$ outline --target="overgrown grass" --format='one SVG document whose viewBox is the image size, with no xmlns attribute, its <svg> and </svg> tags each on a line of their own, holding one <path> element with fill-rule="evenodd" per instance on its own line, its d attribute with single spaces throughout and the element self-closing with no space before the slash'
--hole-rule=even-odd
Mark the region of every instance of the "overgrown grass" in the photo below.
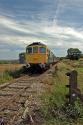
<svg viewBox="0 0 83 125">
<path fill-rule="evenodd" d="M 17 78 L 21 76 L 24 71 L 23 68 L 17 70 L 11 71 L 8 70 L 2 73 L 0 73 L 0 84 L 6 83 L 7 82 L 15 78 Z"/>
<path fill-rule="evenodd" d="M 51 93 L 44 93 L 43 97 L 42 95 L 43 104 L 44 104 L 41 109 L 41 110 L 43 113 L 45 121 L 43 125 L 82 125 L 83 123 L 83 105 L 79 100 L 79 98 L 76 102 L 74 106 L 72 105 L 66 105 L 66 102 L 67 100 L 65 96 L 68 92 L 68 88 L 65 87 L 66 83 L 67 85 L 69 81 L 67 76 L 64 74 L 67 73 L 72 67 L 64 63 L 60 63 L 58 66 L 58 71 L 53 74 L 54 83 L 53 88 Z M 79 75 L 78 81 L 80 78 L 82 82 L 83 81 L 80 75 Z M 81 69 L 79 72 L 79 74 L 81 73 Z M 81 88 L 81 84 L 80 82 L 80 86 Z"/>
<path fill-rule="evenodd" d="M 10 76 L 14 77 L 12 78 L 17 78 L 21 76 L 24 72 L 23 68 L 20 69 L 12 71 L 7 71 L 7 72 L 9 75 Z"/>
<path fill-rule="evenodd" d="M 10 76 L 8 72 L 3 72 L 5 73 L 1 73 L 0 76 L 0 84 L 6 83 L 8 81 L 12 80 L 13 78 L 14 77 Z"/>
</svg>

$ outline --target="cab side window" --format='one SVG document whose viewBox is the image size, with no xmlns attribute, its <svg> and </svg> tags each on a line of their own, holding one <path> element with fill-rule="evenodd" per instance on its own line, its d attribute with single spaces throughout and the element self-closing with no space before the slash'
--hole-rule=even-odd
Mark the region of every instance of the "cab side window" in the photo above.
<svg viewBox="0 0 83 125">
<path fill-rule="evenodd" d="M 32 53 L 32 47 L 30 47 L 26 49 L 26 53 L 30 53 L 28 54 Z"/>
</svg>

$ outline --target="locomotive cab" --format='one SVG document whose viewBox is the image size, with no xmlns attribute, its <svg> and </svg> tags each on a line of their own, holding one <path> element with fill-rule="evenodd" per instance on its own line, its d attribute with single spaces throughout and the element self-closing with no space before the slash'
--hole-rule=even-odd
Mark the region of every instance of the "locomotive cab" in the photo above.
<svg viewBox="0 0 83 125">
<path fill-rule="evenodd" d="M 46 45 L 42 44 L 38 43 L 40 44 L 37 43 L 33 44 L 35 43 L 32 44 L 28 46 L 27 45 L 26 52 L 26 63 L 32 65 L 30 66 L 35 65 L 39 65 L 43 66 L 47 63 L 48 53 L 48 49 Z"/>
</svg>

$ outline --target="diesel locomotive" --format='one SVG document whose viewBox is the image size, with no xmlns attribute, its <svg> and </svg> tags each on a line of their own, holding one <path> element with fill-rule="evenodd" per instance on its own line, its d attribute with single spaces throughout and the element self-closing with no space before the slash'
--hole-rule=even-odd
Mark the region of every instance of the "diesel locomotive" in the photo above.
<svg viewBox="0 0 83 125">
<path fill-rule="evenodd" d="M 35 42 L 31 44 L 26 47 L 26 52 L 25 53 L 21 53 L 19 57 L 20 57 L 20 58 L 18 58 L 22 61 L 22 63 L 24 58 L 24 63 L 26 63 L 26 66 L 34 67 L 38 67 L 38 66 L 44 69 L 55 63 L 57 61 L 57 57 L 53 54 L 54 53 L 50 51 L 48 47 L 44 44 L 39 42 Z M 20 59 L 21 58 L 23 58 L 22 59 Z"/>
</svg>

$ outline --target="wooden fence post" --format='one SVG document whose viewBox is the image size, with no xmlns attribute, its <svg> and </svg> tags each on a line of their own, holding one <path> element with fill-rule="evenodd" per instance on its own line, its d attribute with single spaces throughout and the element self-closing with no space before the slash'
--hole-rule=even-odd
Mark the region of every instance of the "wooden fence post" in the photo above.
<svg viewBox="0 0 83 125">
<path fill-rule="evenodd" d="M 74 90 L 77 89 L 77 71 L 73 70 L 72 72 L 69 72 L 65 75 L 69 76 L 69 85 L 65 86 L 68 87 L 69 87 L 69 92 L 68 96 L 69 100 L 68 103 L 73 104 L 74 104 L 75 100 L 77 99 L 77 95 Z"/>
<path fill-rule="evenodd" d="M 69 76 L 69 85 L 67 85 L 65 86 L 69 88 L 69 94 L 65 96 L 68 98 L 68 103 L 70 104 L 74 104 L 78 96 L 83 103 L 83 95 L 81 93 L 80 89 L 77 88 L 77 76 L 78 74 L 76 70 L 74 70 L 65 74 L 68 76 Z"/>
</svg>

